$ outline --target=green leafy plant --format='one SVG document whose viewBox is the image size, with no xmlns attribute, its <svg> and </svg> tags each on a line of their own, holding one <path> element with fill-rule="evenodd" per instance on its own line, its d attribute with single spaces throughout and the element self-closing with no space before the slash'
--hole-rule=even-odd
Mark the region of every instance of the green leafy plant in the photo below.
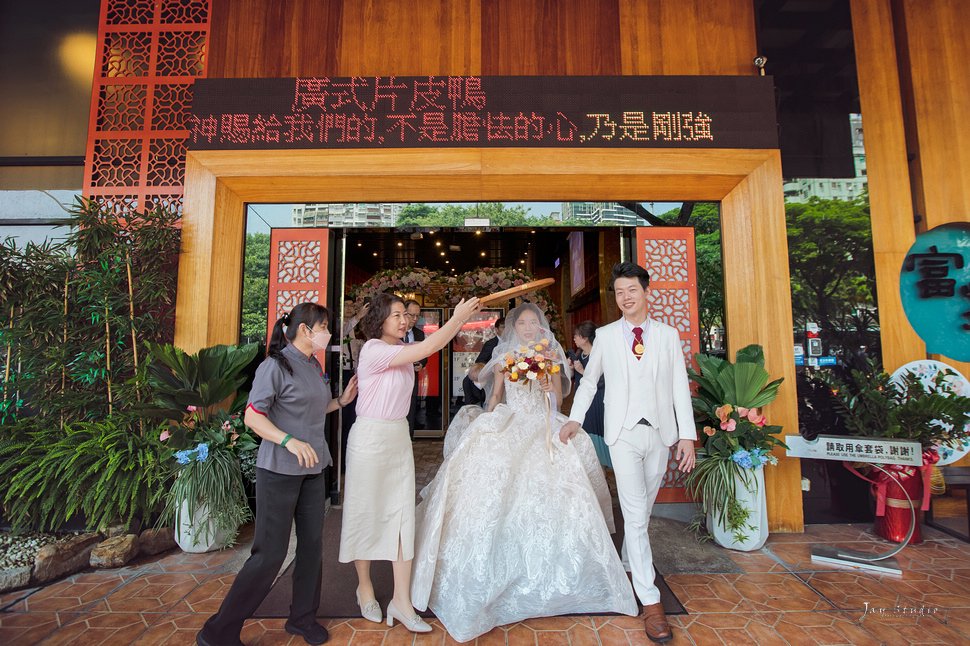
<svg viewBox="0 0 970 646">
<path fill-rule="evenodd" d="M 160 513 L 165 493 L 165 482 L 171 470 L 162 462 L 155 433 L 140 434 L 132 430 L 139 422 L 131 416 L 118 415 L 101 421 L 68 423 L 63 429 L 29 418 L 7 428 L 0 442 L 0 481 L 7 484 L 2 500 L 5 516 L 15 530 L 54 531 L 77 514 L 83 512 L 88 528 L 102 530 L 118 522 L 130 528 L 135 521 L 145 520 Z"/>
<path fill-rule="evenodd" d="M 212 531 L 234 536 L 239 526 L 251 518 L 240 461 L 242 455 L 250 456 L 257 448 L 256 438 L 242 422 L 240 411 L 246 400 L 245 394 L 236 392 L 245 382 L 244 370 L 253 361 L 259 349 L 256 344 L 237 346 L 218 345 L 190 354 L 172 345 L 151 344 L 151 362 L 148 369 L 148 381 L 152 389 L 153 407 L 146 411 L 169 420 L 159 439 L 168 447 L 169 463 L 175 471 L 175 480 L 165 499 L 165 510 L 159 522 L 191 527 L 194 541 L 208 540 Z M 235 398 L 226 411 L 226 404 L 235 393 Z M 205 512 L 206 519 L 200 519 L 200 512 Z M 201 529 L 194 526 L 201 520 Z"/>
<path fill-rule="evenodd" d="M 847 381 L 827 373 L 821 373 L 815 378 L 830 390 L 836 410 L 843 420 L 850 435 L 906 439 L 920 442 L 924 450 L 939 446 L 955 449 L 970 439 L 970 398 L 957 394 L 950 378 L 956 374 L 952 370 L 939 371 L 932 380 L 924 381 L 912 372 L 905 372 L 899 381 L 894 381 L 889 374 L 879 369 L 874 361 L 869 361 L 865 370 L 852 370 Z"/>
<path fill-rule="evenodd" d="M 195 354 L 190 354 L 170 344 L 148 344 L 152 359 L 148 369 L 148 380 L 152 390 L 153 405 L 145 409 L 146 413 L 169 420 L 168 445 L 179 450 L 204 439 L 196 437 L 198 431 L 210 429 L 218 407 L 232 397 L 246 381 L 244 370 L 253 360 L 258 352 L 256 343 L 238 346 L 220 345 L 204 348 Z M 238 396 L 230 407 L 230 411 L 238 411 L 246 398 Z M 218 420 L 218 427 L 225 420 Z"/>
<path fill-rule="evenodd" d="M 779 379 L 770 382 L 761 346 L 751 345 L 737 351 L 734 362 L 701 354 L 695 355 L 699 371 L 689 369 L 689 376 L 697 385 L 696 395 L 692 399 L 696 423 L 701 432 L 703 446 L 698 452 L 697 466 L 686 478 L 685 485 L 690 495 L 700 500 L 703 515 L 712 514 L 715 521 L 730 531 L 739 543 L 747 539 L 746 532 L 750 530 L 749 513 L 737 500 L 737 483 L 739 479 L 749 489 L 755 484 L 753 470 L 768 464 L 777 464 L 777 459 L 770 453 L 774 447 L 785 447 L 784 443 L 775 436 L 781 432 L 781 426 L 769 426 L 760 409 L 773 401 L 783 380 Z"/>
</svg>

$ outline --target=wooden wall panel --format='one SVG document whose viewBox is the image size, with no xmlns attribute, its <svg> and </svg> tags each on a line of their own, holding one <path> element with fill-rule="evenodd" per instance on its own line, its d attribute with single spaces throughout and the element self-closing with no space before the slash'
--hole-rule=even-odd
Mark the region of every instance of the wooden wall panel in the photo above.
<svg viewBox="0 0 970 646">
<path fill-rule="evenodd" d="M 919 159 L 923 185 L 921 210 L 927 229 L 952 221 L 967 221 L 970 216 L 970 129 L 966 124 L 970 109 L 970 77 L 965 69 L 970 56 L 970 33 L 967 29 L 967 2 L 963 0 L 903 0 L 902 5 L 908 49 L 908 69 L 903 70 L 911 80 L 915 121 L 914 126 L 919 145 Z"/>
<path fill-rule="evenodd" d="M 753 0 L 431 0 L 212 0 L 209 76 L 216 77 L 275 77 L 320 75 L 435 74 L 552 75 L 676 74 L 750 74 L 756 72 L 751 62 L 756 53 Z"/>
<path fill-rule="evenodd" d="M 714 2 L 707 0 L 619 0 L 619 9 L 622 74 L 695 75 L 746 75 L 758 73 L 752 62 L 757 53 L 754 16 L 754 3 L 750 0 L 721 0 Z"/>
<path fill-rule="evenodd" d="M 916 193 L 916 210 L 923 218 L 919 225 L 920 232 L 950 222 L 970 222 L 970 129 L 966 124 L 970 109 L 970 78 L 966 71 L 966 61 L 970 59 L 970 34 L 966 28 L 968 3 L 964 0 L 900 0 L 896 5 L 897 23 L 902 22 L 906 51 L 902 73 L 909 81 L 904 89 L 912 93 L 906 100 L 912 111 L 909 127 L 916 157 L 913 167 L 919 189 Z M 970 363 L 933 355 L 966 375 L 970 377 Z"/>
<path fill-rule="evenodd" d="M 482 73 L 481 54 L 482 47 L 481 0 L 343 0 L 339 75 L 465 75 Z"/>
<path fill-rule="evenodd" d="M 619 0 L 482 0 L 482 66 L 484 75 L 611 75 L 620 73 Z"/>
<path fill-rule="evenodd" d="M 926 357 L 926 346 L 909 323 L 902 307 L 899 288 L 899 273 L 905 256 L 915 239 L 913 203 L 908 166 L 903 107 L 893 35 L 893 20 L 890 0 L 852 0 L 851 8 L 856 62 L 865 135 L 873 248 L 875 263 L 883 364 L 890 372 L 910 361 Z"/>
<path fill-rule="evenodd" d="M 264 78 L 339 74 L 338 57 L 344 0 L 212 0 L 212 16 L 210 37 L 209 76 L 216 78 Z"/>
</svg>

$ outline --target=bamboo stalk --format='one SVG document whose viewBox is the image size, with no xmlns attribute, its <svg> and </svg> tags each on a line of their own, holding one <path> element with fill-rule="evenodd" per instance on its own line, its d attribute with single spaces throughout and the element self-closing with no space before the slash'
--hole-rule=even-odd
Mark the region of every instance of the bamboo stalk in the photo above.
<svg viewBox="0 0 970 646">
<path fill-rule="evenodd" d="M 65 271 L 65 283 L 63 301 L 63 318 L 62 347 L 67 349 L 68 323 L 67 319 L 68 315 L 68 300 L 69 288 L 70 268 Z M 61 394 L 64 394 L 66 387 L 66 360 L 62 364 L 62 371 Z M 60 426 L 63 431 L 65 424 L 63 409 L 61 405 Z"/>
<path fill-rule="evenodd" d="M 128 285 L 130 327 L 135 378 L 135 385 L 136 401 L 140 402 L 140 388 L 137 381 L 137 376 L 139 364 L 138 359 L 137 340 L 135 328 L 134 300 L 133 291 L 133 287 L 132 270 L 130 252 L 126 252 L 126 265 Z M 143 420 L 139 416 L 139 430 L 144 435 L 144 427 Z"/>
<path fill-rule="evenodd" d="M 110 343 L 110 327 L 108 318 L 109 314 L 107 298 L 105 298 L 104 305 L 105 326 L 106 370 L 106 377 L 108 401 L 109 417 L 113 412 L 113 400 L 112 395 L 111 372 Z"/>
<path fill-rule="evenodd" d="M 133 285 L 130 253 L 126 253 L 126 264 L 128 285 L 129 305 L 129 311 L 132 345 L 133 359 L 136 373 L 138 369 L 138 356 L 135 327 L 135 320 L 133 298 Z"/>
<path fill-rule="evenodd" d="M 69 283 L 70 273 L 68 269 L 65 275 L 65 281 L 63 301 L 63 328 L 62 339 L 63 347 L 67 348 L 68 326 L 67 318 L 68 314 L 68 305 Z M 66 361 L 62 366 L 62 374 L 61 393 L 64 393 L 66 386 Z"/>
<path fill-rule="evenodd" d="M 4 388 L 3 401 L 7 402 L 7 386 L 10 374 L 10 365 L 12 357 L 12 344 L 8 339 L 6 346 L 5 375 L 4 373 Z M 9 329 L 12 333 L 14 322 L 14 306 L 11 304 L 10 311 L 10 316 Z"/>
</svg>

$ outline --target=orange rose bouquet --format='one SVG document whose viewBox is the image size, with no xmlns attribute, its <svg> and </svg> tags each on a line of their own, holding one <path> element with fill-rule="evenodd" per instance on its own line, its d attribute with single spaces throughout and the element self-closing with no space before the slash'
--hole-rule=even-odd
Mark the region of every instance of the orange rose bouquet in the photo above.
<svg viewBox="0 0 970 646">
<path fill-rule="evenodd" d="M 505 355 L 505 362 L 501 369 L 503 373 L 507 374 L 509 381 L 516 382 L 526 380 L 532 382 L 541 379 L 548 379 L 550 375 L 558 374 L 562 368 L 554 359 L 550 349 L 550 341 L 546 337 L 529 346 L 524 345 Z"/>
</svg>

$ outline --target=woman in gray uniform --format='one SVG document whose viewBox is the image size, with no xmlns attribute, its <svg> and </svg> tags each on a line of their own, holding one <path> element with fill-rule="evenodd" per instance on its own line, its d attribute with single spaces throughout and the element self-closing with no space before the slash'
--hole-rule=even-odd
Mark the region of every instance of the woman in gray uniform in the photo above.
<svg viewBox="0 0 970 646">
<path fill-rule="evenodd" d="M 292 602 L 285 630 L 291 634 L 301 635 L 308 644 L 322 644 L 328 640 L 327 631 L 315 618 L 320 599 L 321 581 L 322 531 L 326 492 L 323 469 L 333 464 L 325 435 L 326 414 L 350 404 L 356 396 L 356 377 L 351 379 L 342 395 L 334 400 L 323 370 L 313 354 L 327 348 L 330 338 L 328 309 L 315 303 L 302 303 L 278 320 L 274 326 L 267 357 L 257 369 L 245 415 L 245 423 L 262 438 L 257 459 L 255 536 L 250 556 L 240 571 L 217 613 L 208 620 L 197 636 L 197 644 L 219 646 L 242 643 L 239 638 L 245 620 L 253 614 L 268 593 L 285 559 L 292 521 L 296 521 L 297 545 L 294 568 Z"/>
</svg>

